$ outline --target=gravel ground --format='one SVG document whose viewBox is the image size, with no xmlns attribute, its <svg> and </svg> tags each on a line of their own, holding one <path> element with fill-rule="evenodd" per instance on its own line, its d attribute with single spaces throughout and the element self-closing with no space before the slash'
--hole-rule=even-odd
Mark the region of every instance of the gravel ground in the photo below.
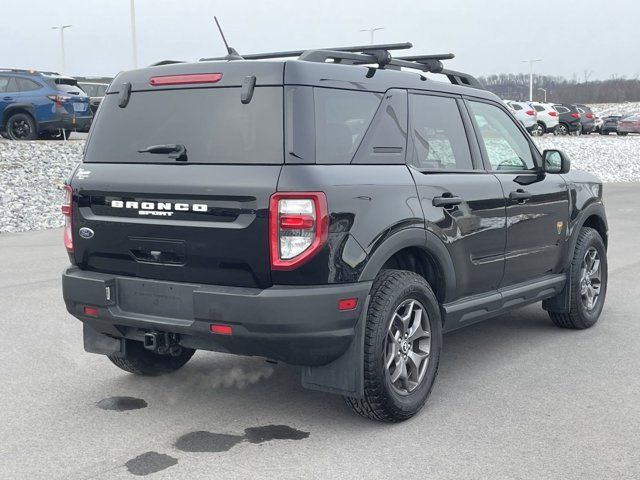
<svg viewBox="0 0 640 480">
<path fill-rule="evenodd" d="M 0 141 L 0 233 L 46 229 L 62 226 L 63 222 L 59 209 L 62 199 L 62 185 L 81 158 L 84 141 L 54 142 L 39 141 L 33 142 L 16 142 Z M 572 167 L 588 171 L 596 175 L 605 182 L 623 182 L 640 181 L 640 135 L 623 137 L 594 135 L 577 137 L 560 137 L 547 135 L 534 139 L 540 149 L 557 148 L 564 150 L 572 160 Z"/>
<path fill-rule="evenodd" d="M 62 185 L 81 158 L 84 142 L 71 141 L 67 142 L 48 142 L 44 141 L 24 142 L 16 142 L 0 141 L 0 233 L 47 229 L 61 226 L 64 222 L 59 208 L 63 198 Z"/>
</svg>

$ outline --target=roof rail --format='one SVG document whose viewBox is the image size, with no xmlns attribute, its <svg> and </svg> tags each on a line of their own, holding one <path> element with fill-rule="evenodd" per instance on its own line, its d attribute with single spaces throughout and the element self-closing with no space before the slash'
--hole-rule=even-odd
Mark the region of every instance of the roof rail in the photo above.
<svg viewBox="0 0 640 480">
<path fill-rule="evenodd" d="M 4 68 L 0 67 L 0 71 L 6 72 L 23 73 L 36 74 L 56 75 L 60 75 L 59 73 L 55 72 L 51 72 L 41 71 L 33 69 L 24 69 L 8 68 Z"/>
<path fill-rule="evenodd" d="M 186 61 L 172 60 L 163 60 L 159 61 L 148 66 L 150 66 L 150 67 L 166 65 L 184 63 L 186 63 Z"/>
<path fill-rule="evenodd" d="M 476 78 L 471 75 L 461 72 L 445 69 L 442 61 L 455 58 L 452 53 L 424 55 L 403 56 L 395 58 L 388 51 L 409 49 L 413 46 L 410 42 L 390 44 L 366 45 L 358 46 L 275 52 L 257 54 L 241 55 L 244 60 L 259 60 L 279 58 L 296 57 L 300 60 L 321 63 L 331 60 L 335 63 L 350 65 L 377 64 L 380 69 L 388 68 L 397 70 L 407 68 L 429 73 L 445 75 L 452 84 L 482 89 L 484 88 Z M 204 58 L 200 61 L 229 60 L 229 57 L 217 57 L 213 58 Z"/>
</svg>

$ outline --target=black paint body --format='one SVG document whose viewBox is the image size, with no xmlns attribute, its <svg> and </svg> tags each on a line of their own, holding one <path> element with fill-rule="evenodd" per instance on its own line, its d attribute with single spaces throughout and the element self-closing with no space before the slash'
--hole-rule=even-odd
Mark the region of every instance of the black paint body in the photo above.
<svg viewBox="0 0 640 480">
<path fill-rule="evenodd" d="M 68 310 L 109 341 L 97 348 L 98 339 L 87 341 L 86 350 L 124 354 L 122 338 L 139 340 L 145 331 L 157 330 L 178 333 L 184 346 L 263 356 L 304 365 L 323 365 L 353 355 L 356 363 L 370 284 L 383 267 L 406 267 L 427 275 L 441 303 L 445 330 L 451 330 L 540 299 L 558 306 L 577 232 L 584 223 L 598 229 L 606 240 L 607 229 L 600 181 L 586 173 L 544 174 L 541 155 L 530 140 L 537 166 L 533 171 L 491 171 L 466 108 L 466 99 L 480 99 L 506 110 L 497 97 L 487 91 L 430 81 L 417 74 L 363 67 L 295 61 L 273 62 L 234 62 L 167 65 L 123 73 L 114 80 L 107 95 L 119 95 L 122 84 L 131 83 L 132 100 L 150 90 L 149 76 L 223 71 L 221 83 L 209 88 L 238 88 L 247 74 L 256 76 L 255 100 L 266 86 L 283 88 L 283 158 L 280 164 L 213 164 L 159 160 L 118 163 L 87 155 L 84 162 L 71 180 L 74 203 L 73 224 L 75 251 L 70 258 L 75 265 L 63 275 L 64 295 Z M 270 270 L 268 222 L 269 197 L 275 192 L 324 192 L 328 201 L 329 231 L 327 243 L 310 261 L 291 271 Z M 412 166 L 411 118 L 407 100 L 413 92 L 451 97 L 461 110 L 474 168 L 466 171 L 428 171 Z M 314 109 L 313 88 L 358 90 L 377 93 L 381 102 L 353 157 L 340 164 L 327 164 L 316 156 L 313 119 L 305 109 Z M 110 198 L 138 201 L 182 201 L 207 205 L 207 213 L 179 212 L 171 218 L 143 218 L 108 207 Z M 339 392 L 357 391 L 313 380 L 314 371 L 307 368 L 305 386 Z M 211 336 L 208 324 L 219 322 L 234 325 L 233 337 Z M 350 313 L 336 310 L 338 298 L 358 297 L 358 307 Z M 167 288 L 174 293 L 158 307 L 134 299 L 149 294 L 167 297 Z M 434 206 L 434 197 L 459 196 L 463 202 L 453 207 Z M 90 137 L 102 135 L 101 121 L 107 101 L 97 115 Z M 510 200 L 510 193 L 522 188 L 533 194 L 527 201 Z M 99 319 L 82 314 L 83 304 L 99 306 Z M 90 241 L 80 238 L 76 232 L 86 226 L 96 233 Z M 152 261 L 146 256 L 150 250 L 162 251 L 162 262 Z M 104 288 L 115 287 L 115 297 L 104 300 Z"/>
</svg>

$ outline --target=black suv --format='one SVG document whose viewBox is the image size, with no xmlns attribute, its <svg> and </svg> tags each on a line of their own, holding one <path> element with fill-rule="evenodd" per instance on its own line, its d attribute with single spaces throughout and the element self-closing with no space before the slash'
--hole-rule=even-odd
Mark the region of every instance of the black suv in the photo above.
<svg viewBox="0 0 640 480">
<path fill-rule="evenodd" d="M 68 311 L 84 323 L 84 349 L 104 355 L 124 371 L 152 376 L 181 368 L 198 349 L 263 357 L 301 366 L 304 387 L 341 394 L 358 414 L 377 420 L 398 421 L 411 417 L 422 407 L 434 383 L 445 333 L 541 300 L 557 326 L 578 329 L 593 326 L 602 311 L 607 285 L 607 226 L 600 181 L 585 172 L 570 171 L 569 160 L 557 149 L 541 153 L 497 96 L 483 90 L 472 76 L 444 69 L 441 61 L 452 55 L 391 57 L 389 50 L 410 47 L 410 43 L 389 45 L 264 54 L 158 66 L 122 73 L 110 85 L 86 144 L 84 160 L 67 185 L 65 243 L 72 265 L 63 273 L 63 293 Z M 423 76 L 427 72 L 445 75 L 451 83 L 438 82 Z"/>
<path fill-rule="evenodd" d="M 559 123 L 555 131 L 560 135 L 569 135 L 567 134 L 579 135 L 582 131 L 582 124 L 581 115 L 576 105 L 570 104 L 554 104 L 554 107 L 558 113 L 559 117 Z"/>
</svg>

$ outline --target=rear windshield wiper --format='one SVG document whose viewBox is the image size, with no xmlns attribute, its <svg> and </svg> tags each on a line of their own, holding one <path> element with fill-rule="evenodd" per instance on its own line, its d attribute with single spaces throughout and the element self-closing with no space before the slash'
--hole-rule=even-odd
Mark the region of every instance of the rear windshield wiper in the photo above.
<svg viewBox="0 0 640 480">
<path fill-rule="evenodd" d="M 180 144 L 166 144 L 164 145 L 154 145 L 138 150 L 138 153 L 165 154 L 170 154 L 168 158 L 174 159 L 180 161 L 187 161 L 187 150 L 185 146 Z"/>
</svg>

